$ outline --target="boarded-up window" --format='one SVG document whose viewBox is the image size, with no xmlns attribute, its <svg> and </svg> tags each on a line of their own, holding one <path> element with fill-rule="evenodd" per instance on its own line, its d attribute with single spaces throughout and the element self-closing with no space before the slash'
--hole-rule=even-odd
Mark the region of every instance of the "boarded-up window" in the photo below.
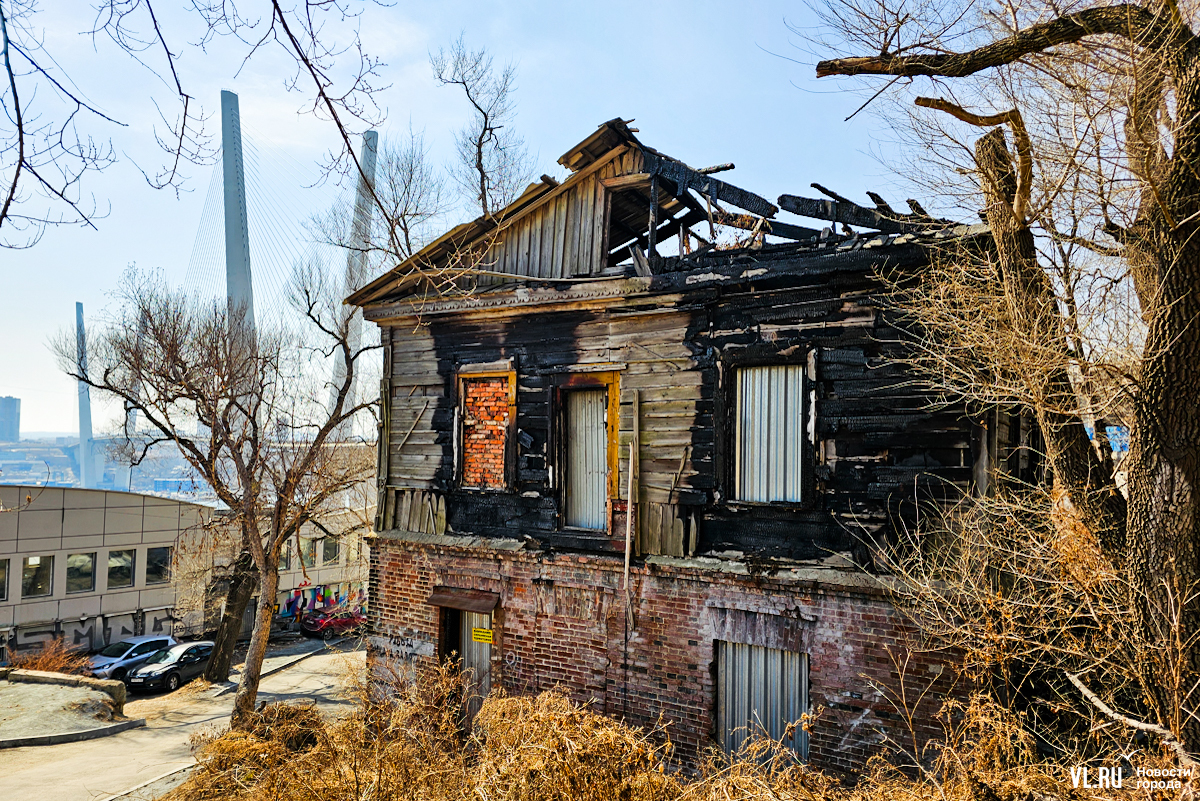
<svg viewBox="0 0 1200 801">
<path fill-rule="evenodd" d="M 607 418 L 608 393 L 606 389 L 587 389 L 566 392 L 565 424 L 566 485 L 565 490 L 565 521 L 568 526 L 596 530 L 606 529 L 608 473 L 608 451 Z"/>
<path fill-rule="evenodd" d="M 735 466 L 736 497 L 740 500 L 758 502 L 788 501 L 797 502 L 802 500 L 803 449 L 806 426 L 804 416 L 804 367 L 792 365 L 742 368 L 738 370 L 737 387 Z"/>
<path fill-rule="evenodd" d="M 462 463 L 461 482 L 464 487 L 487 489 L 500 489 L 506 486 L 507 439 L 510 420 L 510 378 L 503 376 L 464 378 L 462 382 Z"/>
<path fill-rule="evenodd" d="M 791 748 L 803 759 L 807 758 L 808 737 L 800 724 L 801 718 L 808 710 L 808 685 L 807 654 L 744 644 L 716 641 L 717 670 L 717 731 L 720 747 L 728 754 L 737 753 L 749 736 L 765 734 Z"/>
</svg>

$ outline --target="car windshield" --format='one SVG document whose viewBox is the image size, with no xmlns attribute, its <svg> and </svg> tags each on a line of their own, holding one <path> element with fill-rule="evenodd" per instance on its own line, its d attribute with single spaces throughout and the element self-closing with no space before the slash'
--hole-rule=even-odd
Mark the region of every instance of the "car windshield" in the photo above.
<svg viewBox="0 0 1200 801">
<path fill-rule="evenodd" d="M 170 649 L 163 649 L 153 653 L 145 663 L 147 665 L 159 663 L 166 663 L 175 661 L 175 655 L 173 655 Z"/>
<path fill-rule="evenodd" d="M 127 651 L 136 644 L 125 640 L 120 642 L 111 644 L 100 651 L 100 656 L 115 658 L 123 656 Z"/>
</svg>

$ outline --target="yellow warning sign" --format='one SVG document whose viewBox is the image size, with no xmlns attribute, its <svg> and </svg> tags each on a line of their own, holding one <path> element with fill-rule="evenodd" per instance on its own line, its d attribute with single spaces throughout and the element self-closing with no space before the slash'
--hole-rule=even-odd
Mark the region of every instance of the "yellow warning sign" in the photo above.
<svg viewBox="0 0 1200 801">
<path fill-rule="evenodd" d="M 493 644 L 493 633 L 491 629 L 477 628 L 472 628 L 472 640 L 475 642 L 480 643 Z"/>
</svg>

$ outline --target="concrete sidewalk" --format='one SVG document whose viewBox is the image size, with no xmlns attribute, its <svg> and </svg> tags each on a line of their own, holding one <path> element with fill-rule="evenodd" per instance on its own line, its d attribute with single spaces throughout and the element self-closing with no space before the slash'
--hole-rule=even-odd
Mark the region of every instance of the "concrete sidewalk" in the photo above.
<svg viewBox="0 0 1200 801">
<path fill-rule="evenodd" d="M 5 681 L 0 683 L 0 748 L 9 748 L 72 742 L 108 735 L 143 725 L 144 721 L 130 720 L 114 714 L 114 702 L 108 694 L 92 688 L 36 683 L 16 683 Z"/>
<path fill-rule="evenodd" d="M 277 673 L 303 660 L 326 651 L 353 642 L 355 638 L 343 638 L 327 642 L 319 639 L 307 639 L 285 647 L 274 650 L 263 661 L 260 680 Z M 209 692 L 210 697 L 217 697 L 235 691 L 240 680 L 241 672 L 238 668 L 243 667 L 245 663 L 240 663 L 231 672 L 230 681 L 214 686 Z"/>
</svg>

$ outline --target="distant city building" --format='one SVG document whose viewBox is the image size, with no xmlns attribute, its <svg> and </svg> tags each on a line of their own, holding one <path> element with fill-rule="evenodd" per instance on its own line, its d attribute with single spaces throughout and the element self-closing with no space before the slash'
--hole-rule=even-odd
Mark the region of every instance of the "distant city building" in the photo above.
<svg viewBox="0 0 1200 801">
<path fill-rule="evenodd" d="M 17 442 L 20 438 L 20 398 L 5 396 L 0 398 L 0 441 L 11 442 Z"/>
<path fill-rule="evenodd" d="M 153 493 L 196 493 L 207 489 L 207 485 L 190 477 L 182 478 L 153 478 Z"/>
</svg>

